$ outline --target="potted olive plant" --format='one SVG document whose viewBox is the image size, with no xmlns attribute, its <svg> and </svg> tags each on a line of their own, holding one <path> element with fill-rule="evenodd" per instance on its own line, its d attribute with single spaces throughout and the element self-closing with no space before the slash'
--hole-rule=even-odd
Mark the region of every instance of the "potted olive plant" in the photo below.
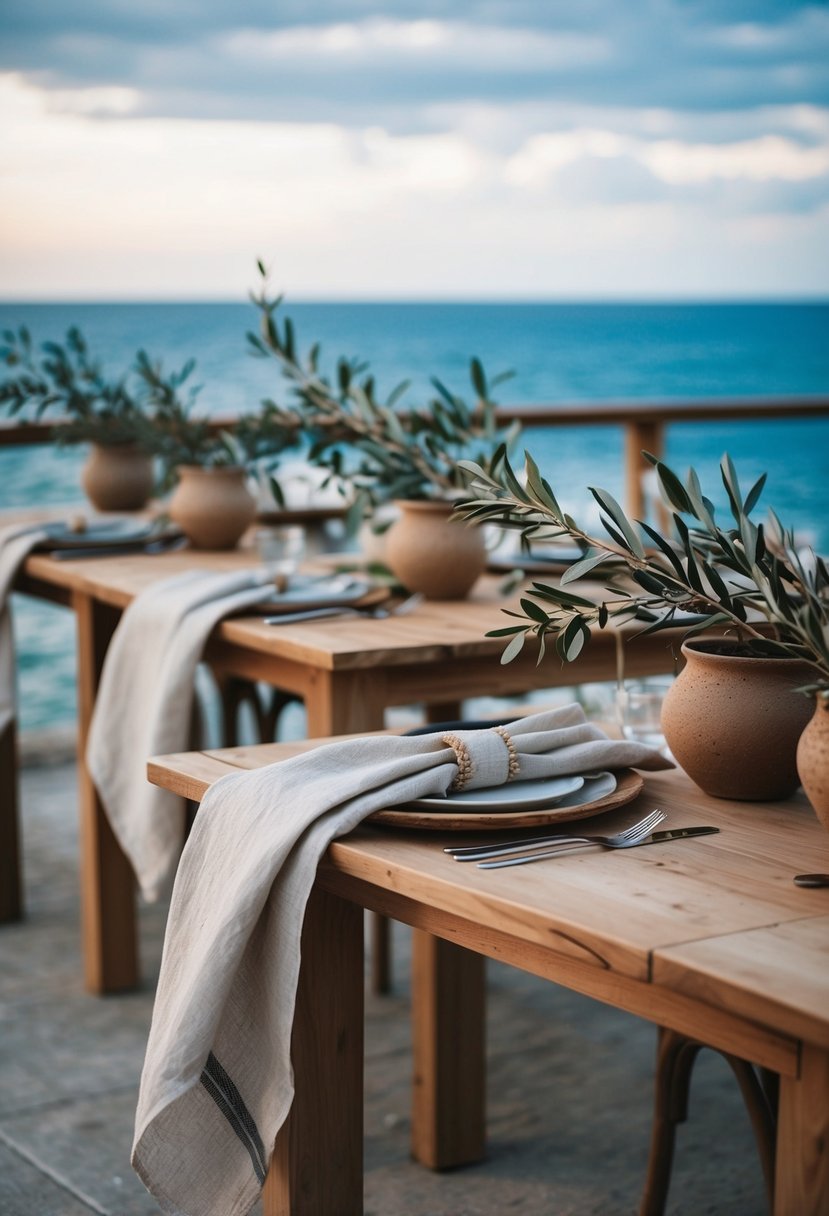
<svg viewBox="0 0 829 1216">
<path fill-rule="evenodd" d="M 663 708 L 663 731 L 676 758 L 705 791 L 718 796 L 751 799 L 784 797 L 797 786 L 796 748 L 811 711 L 808 700 L 796 690 L 816 692 L 818 703 L 814 736 L 825 739 L 829 685 L 829 570 L 823 558 L 797 545 L 793 534 L 771 511 L 766 525 L 751 518 L 765 484 L 764 474 L 744 496 L 732 460 L 725 455 L 720 468 L 732 520 L 722 526 L 693 469 L 684 483 L 670 468 L 652 456 L 662 495 L 672 512 L 674 535 L 667 537 L 645 522 L 631 520 L 607 491 L 590 488 L 601 510 L 602 536 L 589 533 L 561 508 L 552 489 L 528 455 L 526 484 L 521 484 L 505 458 L 498 476 L 469 462 L 462 465 L 470 481 L 470 495 L 457 509 L 464 519 L 520 529 L 525 541 L 565 536 L 581 546 L 585 555 L 563 575 L 559 586 L 535 581 L 522 599 L 513 624 L 493 632 L 508 639 L 502 661 L 511 661 L 531 635 L 538 639 L 540 661 L 551 639 L 562 662 L 575 661 L 594 631 L 614 622 L 641 621 L 643 634 L 682 625 L 687 636 L 682 649 L 688 663 L 668 695 Z M 808 793 L 819 781 L 806 773 L 810 762 L 809 744 L 801 745 L 800 765 Z M 616 572 L 603 588 L 581 582 L 609 564 Z M 826 764 L 829 747 L 823 741 L 823 789 L 829 782 Z M 715 629 L 720 636 L 694 640 L 695 635 Z"/>
<path fill-rule="evenodd" d="M 135 510 L 144 507 L 154 486 L 152 425 L 141 402 L 130 385 L 130 373 L 116 379 L 107 378 L 98 362 L 92 358 L 83 335 L 75 326 L 68 330 L 64 344 L 48 341 L 36 349 L 26 326 L 4 332 L 0 358 L 9 372 L 0 384 L 0 411 L 19 418 L 59 416 L 61 424 L 54 429 L 59 443 L 90 443 L 90 453 L 82 474 L 82 486 L 93 505 L 102 510 Z"/>
<path fill-rule="evenodd" d="M 138 355 L 134 367 L 144 386 L 144 402 L 152 414 L 153 444 L 162 469 L 161 490 L 175 488 L 169 504 L 169 513 L 195 547 L 205 549 L 232 549 L 256 515 L 257 503 L 247 486 L 248 471 L 253 467 L 273 471 L 282 451 L 299 443 L 298 427 L 282 417 L 276 407 L 266 403 L 259 412 L 235 418 L 232 431 L 221 430 L 206 416 L 192 413 L 200 387 L 182 388 L 192 369 L 191 365 L 169 376 L 142 351 Z M 278 499 L 281 493 L 277 479 L 271 476 L 271 489 Z"/>
<path fill-rule="evenodd" d="M 483 535 L 453 519 L 453 505 L 464 490 L 458 461 L 471 457 L 493 470 L 492 458 L 515 439 L 517 426 L 508 433 L 498 428 L 491 391 L 512 373 L 504 373 L 488 381 L 480 360 L 473 358 L 469 369 L 477 400 L 471 406 L 436 379 L 432 380 L 436 395 L 422 409 L 402 409 L 400 404 L 409 382 L 398 385 L 384 400 L 379 398 L 374 379 L 362 362 L 340 358 L 333 384 L 319 372 L 319 346 L 313 346 L 304 360 L 299 354 L 293 322 L 277 316 L 281 299 L 270 299 L 263 281 L 262 291 L 252 297 L 260 313 L 260 333 L 248 335 L 253 354 L 276 358 L 293 389 L 292 401 L 280 411 L 285 420 L 294 419 L 309 438 L 309 458 L 353 492 L 352 517 L 371 513 L 384 503 L 394 502 L 400 516 L 389 530 L 385 548 L 386 560 L 401 583 L 431 599 L 462 598 L 484 568 L 486 558 Z"/>
</svg>

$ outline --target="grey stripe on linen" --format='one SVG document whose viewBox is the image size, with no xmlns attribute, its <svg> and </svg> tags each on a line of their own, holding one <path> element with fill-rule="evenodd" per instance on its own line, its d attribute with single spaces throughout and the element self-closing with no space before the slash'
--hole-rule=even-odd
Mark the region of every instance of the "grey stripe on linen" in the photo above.
<svg viewBox="0 0 829 1216">
<path fill-rule="evenodd" d="M 264 1183 L 267 1170 L 267 1160 L 262 1141 L 255 1123 L 243 1100 L 239 1091 L 211 1051 L 201 1077 L 201 1083 L 213 1099 L 249 1153 L 254 1171 L 260 1183 Z"/>
</svg>

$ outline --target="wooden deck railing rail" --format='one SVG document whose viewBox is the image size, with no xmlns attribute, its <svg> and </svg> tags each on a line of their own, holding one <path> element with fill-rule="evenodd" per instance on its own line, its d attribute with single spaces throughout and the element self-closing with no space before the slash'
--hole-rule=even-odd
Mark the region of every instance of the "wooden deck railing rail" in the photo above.
<svg viewBox="0 0 829 1216">
<path fill-rule="evenodd" d="M 829 417 L 829 395 L 794 395 L 788 396 L 735 398 L 672 399 L 661 401 L 636 401 L 564 402 L 555 404 L 508 406 L 498 408 L 498 416 L 501 421 L 519 420 L 524 426 L 542 427 L 620 426 L 624 433 L 625 494 L 628 510 L 639 518 L 645 509 L 642 474 L 648 466 L 641 456 L 643 449 L 662 456 L 666 426 L 686 422 L 696 423 L 727 420 L 750 421 L 801 418 Z M 42 444 L 53 440 L 61 423 L 12 422 L 0 425 L 0 447 Z M 217 430 L 233 428 L 232 416 L 213 419 L 212 427 Z"/>
</svg>

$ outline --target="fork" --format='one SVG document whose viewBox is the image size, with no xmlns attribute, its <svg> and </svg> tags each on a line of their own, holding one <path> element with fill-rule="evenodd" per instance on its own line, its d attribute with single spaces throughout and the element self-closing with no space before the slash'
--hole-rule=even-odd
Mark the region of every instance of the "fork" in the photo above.
<svg viewBox="0 0 829 1216">
<path fill-rule="evenodd" d="M 450 853 L 456 861 L 484 861 L 482 868 L 492 868 L 509 864 L 517 864 L 539 858 L 553 855 L 563 846 L 567 848 L 595 844 L 608 848 L 624 848 L 639 843 L 653 831 L 666 817 L 662 811 L 656 809 L 641 820 L 616 834 L 610 835 L 565 836 L 555 835 L 504 842 L 495 845 L 471 846 L 461 849 L 448 849 L 443 851 Z M 488 859 L 525 853 L 529 850 L 535 850 L 531 856 L 486 864 Z M 555 846 L 553 850 L 537 851 L 543 845 Z"/>
</svg>

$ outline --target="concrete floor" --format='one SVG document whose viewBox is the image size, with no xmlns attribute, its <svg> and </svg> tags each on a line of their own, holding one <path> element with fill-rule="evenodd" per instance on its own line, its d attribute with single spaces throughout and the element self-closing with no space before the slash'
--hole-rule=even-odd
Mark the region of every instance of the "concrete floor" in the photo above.
<svg viewBox="0 0 829 1216">
<path fill-rule="evenodd" d="M 473 1168 L 435 1175 L 408 1160 L 410 1060 L 407 1009 L 408 932 L 397 926 L 395 940 L 395 995 L 367 1000 L 366 1213 L 370 1216 L 495 1216 L 504 1212 L 560 1216 L 631 1216 L 636 1211 L 647 1155 L 655 1032 L 651 1026 L 499 965 L 489 966 L 489 1160 Z M 148 1216 L 159 1211 L 129 1167 L 133 1115 L 160 954 L 165 908 L 143 908 L 141 928 L 145 981 L 140 993 L 97 1000 L 83 992 L 79 954 L 75 780 L 71 765 L 26 768 L 22 792 L 28 917 L 22 924 L 0 927 L 0 1213 L 4 1216 Z M 697 1064 L 690 1122 L 681 1132 L 668 1211 L 675 1216 L 757 1216 L 766 1211 L 757 1159 L 735 1083 L 722 1059 L 706 1052 Z"/>
</svg>

